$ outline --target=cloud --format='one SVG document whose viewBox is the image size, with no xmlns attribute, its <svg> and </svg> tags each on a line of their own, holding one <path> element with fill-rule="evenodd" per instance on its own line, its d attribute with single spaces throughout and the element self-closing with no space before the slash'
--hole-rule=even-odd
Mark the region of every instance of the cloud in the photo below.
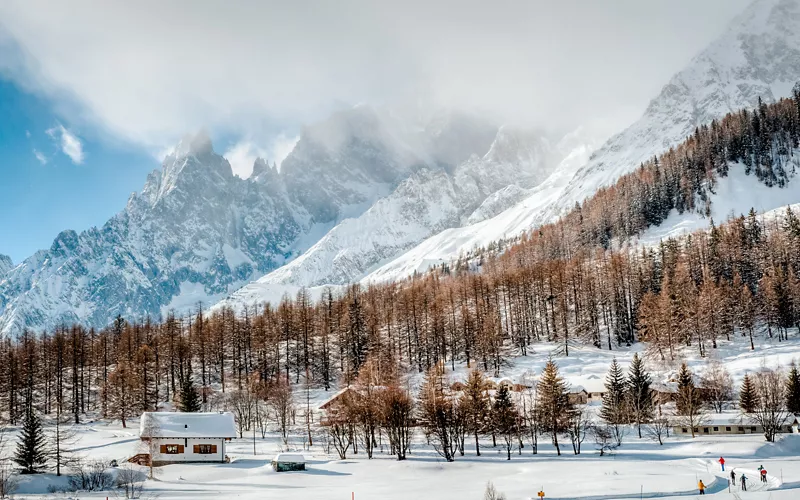
<svg viewBox="0 0 800 500">
<path fill-rule="evenodd" d="M 33 153 L 35 157 L 42 165 L 46 165 L 48 161 L 47 157 L 41 152 L 34 148 Z"/>
<path fill-rule="evenodd" d="M 299 136 L 289 136 L 284 133 L 280 133 L 269 142 L 269 145 L 265 148 L 258 146 L 256 142 L 251 139 L 247 139 L 239 141 L 226 151 L 223 155 L 230 163 L 234 174 L 243 178 L 247 178 L 251 175 L 254 163 L 257 157 L 264 158 L 269 164 L 276 163 L 279 169 L 283 160 L 287 157 L 294 147 L 299 139 Z"/>
<path fill-rule="evenodd" d="M 84 157 L 83 147 L 81 141 L 72 133 L 66 129 L 63 125 L 59 124 L 57 126 L 47 130 L 46 133 L 55 140 L 60 142 L 60 147 L 63 153 L 71 159 L 73 163 L 77 165 L 83 163 Z"/>
<path fill-rule="evenodd" d="M 124 2 L 9 0 L 0 2 L 0 69 L 26 88 L 52 98 L 69 122 L 94 125 L 106 132 L 157 151 L 202 125 L 213 133 L 243 137 L 265 137 L 320 117 L 343 104 L 362 102 L 423 110 L 442 106 L 488 111 L 503 120 L 572 128 L 591 119 L 619 127 L 634 119 L 671 75 L 720 32 L 728 21 L 750 0 L 705 0 L 585 2 L 444 0 L 440 1 L 374 2 L 360 0 L 287 2 L 247 0 L 223 5 L 213 0 L 192 0 Z"/>
</svg>

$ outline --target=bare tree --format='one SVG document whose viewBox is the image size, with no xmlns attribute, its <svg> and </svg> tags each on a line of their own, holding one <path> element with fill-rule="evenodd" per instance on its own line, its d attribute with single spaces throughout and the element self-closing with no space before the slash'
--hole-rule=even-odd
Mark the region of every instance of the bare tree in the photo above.
<svg viewBox="0 0 800 500">
<path fill-rule="evenodd" d="M 492 482 L 488 482 L 486 488 L 484 495 L 484 500 L 505 500 L 506 496 L 502 493 L 497 491 Z"/>
<path fill-rule="evenodd" d="M 251 428 L 253 414 L 255 402 L 253 395 L 247 388 L 230 393 L 227 403 L 236 420 L 239 437 L 243 437 L 244 431 Z"/>
<path fill-rule="evenodd" d="M 140 498 L 144 489 L 144 474 L 130 463 L 125 463 L 119 470 L 117 476 L 117 485 L 124 495 L 125 499 L 135 499 Z"/>
<path fill-rule="evenodd" d="M 677 412 L 677 421 L 681 426 L 690 428 L 693 438 L 695 437 L 696 429 L 706 421 L 708 417 L 704 401 L 702 399 L 700 391 L 694 385 L 693 375 L 684 362 L 678 375 L 678 388 L 676 404 Z"/>
<path fill-rule="evenodd" d="M 18 476 L 11 464 L 6 459 L 0 465 L 0 499 L 8 499 L 13 497 L 13 495 L 17 490 L 19 485 Z"/>
<path fill-rule="evenodd" d="M 775 436 L 786 421 L 788 414 L 786 410 L 784 389 L 785 385 L 783 374 L 779 371 L 764 368 L 755 374 L 754 383 L 756 395 L 755 406 L 752 412 L 747 414 L 751 422 L 759 424 L 763 428 L 765 439 L 769 442 L 774 442 Z"/>
<path fill-rule="evenodd" d="M 672 424 L 670 418 L 663 414 L 653 418 L 647 428 L 647 435 L 653 440 L 658 441 L 659 445 L 663 445 L 663 441 L 664 437 L 668 437 L 669 429 Z"/>
<path fill-rule="evenodd" d="M 581 444 L 585 439 L 587 432 L 592 426 L 590 416 L 587 410 L 574 411 L 573 418 L 570 420 L 567 432 L 571 442 L 575 456 L 581 453 Z"/>
<path fill-rule="evenodd" d="M 603 456 L 607 454 L 611 454 L 618 446 L 617 442 L 614 436 L 614 432 L 609 425 L 598 425 L 593 427 L 594 431 L 595 441 L 598 451 L 600 451 L 600 456 Z"/>
<path fill-rule="evenodd" d="M 160 437 L 160 426 L 155 417 L 151 414 L 145 414 L 141 417 L 144 419 L 140 435 L 141 441 L 140 446 L 148 456 L 149 478 L 153 480 L 155 476 L 154 459 L 155 455 L 159 450 L 159 446 L 157 438 Z"/>
<path fill-rule="evenodd" d="M 57 414 L 53 420 L 52 425 L 45 429 L 45 433 L 49 441 L 48 454 L 50 460 L 55 466 L 57 476 L 61 476 L 62 469 L 74 465 L 77 461 L 73 447 L 77 440 L 76 432 L 71 424 L 72 420 L 71 415 L 67 414 Z"/>
<path fill-rule="evenodd" d="M 436 366 L 427 373 L 420 395 L 419 408 L 420 419 L 426 435 L 439 455 L 449 462 L 454 461 L 456 444 L 453 440 L 454 436 L 453 428 L 457 425 L 456 420 L 458 418 L 453 399 L 447 391 L 442 366 Z"/>
<path fill-rule="evenodd" d="M 272 397 L 269 403 L 273 411 L 275 420 L 278 425 L 282 442 L 284 447 L 288 446 L 288 434 L 291 418 L 295 408 L 291 384 L 282 379 L 275 383 L 272 393 Z"/>
<path fill-rule="evenodd" d="M 388 437 L 392 453 L 396 455 L 398 460 L 405 460 L 410 445 L 413 429 L 413 423 L 414 401 L 408 392 L 397 387 L 388 387 L 381 396 L 381 403 L 380 414 L 381 424 Z"/>
<path fill-rule="evenodd" d="M 722 412 L 727 404 L 733 399 L 733 380 L 727 369 L 718 360 L 711 360 L 708 365 L 700 380 L 701 386 L 705 394 L 706 399 L 714 410 L 718 413 Z"/>
</svg>

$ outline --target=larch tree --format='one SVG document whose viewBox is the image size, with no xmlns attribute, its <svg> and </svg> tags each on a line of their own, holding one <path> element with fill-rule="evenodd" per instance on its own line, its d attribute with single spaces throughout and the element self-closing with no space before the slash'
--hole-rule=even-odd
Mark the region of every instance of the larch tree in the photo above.
<svg viewBox="0 0 800 500">
<path fill-rule="evenodd" d="M 561 454 L 558 436 L 566 431 L 575 409 L 569 399 L 569 384 L 560 376 L 557 365 L 551 358 L 547 363 L 537 386 L 537 405 L 539 426 L 542 431 L 549 434 L 559 456 Z"/>
<path fill-rule="evenodd" d="M 466 421 L 467 431 L 474 437 L 476 449 L 476 455 L 480 456 L 480 447 L 479 436 L 485 431 L 490 404 L 487 388 L 486 380 L 482 372 L 477 369 L 473 369 L 470 373 L 460 397 L 460 407 Z"/>
</svg>

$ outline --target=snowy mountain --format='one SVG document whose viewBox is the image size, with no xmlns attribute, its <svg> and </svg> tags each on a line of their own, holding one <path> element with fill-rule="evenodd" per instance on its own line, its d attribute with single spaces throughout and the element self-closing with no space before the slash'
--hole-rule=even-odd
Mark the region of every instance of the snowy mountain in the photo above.
<svg viewBox="0 0 800 500">
<path fill-rule="evenodd" d="M 626 129 L 610 139 L 585 162 L 578 151 L 566 164 L 556 169 L 549 179 L 527 197 L 512 189 L 508 197 L 523 200 L 501 212 L 489 201 L 485 211 L 491 218 L 476 215 L 474 224 L 438 234 L 373 272 L 366 281 L 400 279 L 415 271 L 422 271 L 436 264 L 452 260 L 478 246 L 484 246 L 498 239 L 513 237 L 556 218 L 579 202 L 637 167 L 644 161 L 683 141 L 697 127 L 738 109 L 755 106 L 760 96 L 766 102 L 789 95 L 791 87 L 800 79 L 800 0 L 757 0 L 733 21 L 723 34 L 695 57 L 685 69 L 674 75 L 648 106 L 642 117 Z"/>
<path fill-rule="evenodd" d="M 0 260 L 0 332 L 16 332 L 25 327 L 40 328 L 78 321 L 90 326 L 104 326 L 118 314 L 129 317 L 160 316 L 172 308 L 181 314 L 201 303 L 209 305 L 299 255 L 345 218 L 356 217 L 410 178 L 423 178 L 432 171 L 453 169 L 441 158 L 468 158 L 476 148 L 488 149 L 491 139 L 480 140 L 482 128 L 477 118 L 463 125 L 455 114 L 436 128 L 435 137 L 423 127 L 410 125 L 390 114 L 364 105 L 339 112 L 305 129 L 291 154 L 283 162 L 280 170 L 258 159 L 249 180 L 234 176 L 228 161 L 214 152 L 210 139 L 203 133 L 185 138 L 157 171 L 151 172 L 141 192 L 132 195 L 124 209 L 101 227 L 78 233 L 68 230 L 58 235 L 49 249 L 39 251 L 8 272 L 10 260 Z M 469 135 L 469 141 L 456 140 L 462 132 Z M 471 147 L 458 153 L 458 144 Z"/>
<path fill-rule="evenodd" d="M 289 286 L 288 291 L 304 286 L 339 285 L 358 280 L 371 270 L 443 229 L 461 226 L 476 215 L 476 211 L 487 210 L 486 201 L 492 199 L 491 205 L 504 204 L 516 192 L 525 192 L 545 180 L 566 153 L 540 132 L 522 130 L 504 126 L 497 130 L 494 140 L 483 157 L 474 156 L 458 166 L 451 172 L 446 169 L 422 169 L 405 180 L 388 196 L 379 200 L 360 216 L 342 221 L 300 257 L 238 291 L 226 302 L 250 304 L 254 298 L 264 300 L 273 296 L 280 286 Z"/>
<path fill-rule="evenodd" d="M 13 267 L 13 263 L 10 257 L 2 254 L 0 254 L 0 279 L 6 273 Z"/>
</svg>

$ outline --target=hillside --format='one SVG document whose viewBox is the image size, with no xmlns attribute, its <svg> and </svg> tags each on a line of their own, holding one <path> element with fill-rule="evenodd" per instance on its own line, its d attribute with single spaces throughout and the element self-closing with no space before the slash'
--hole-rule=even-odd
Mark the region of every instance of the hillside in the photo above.
<svg viewBox="0 0 800 500">
<path fill-rule="evenodd" d="M 544 193 L 534 192 L 518 204 L 486 221 L 438 234 L 367 276 L 365 282 L 395 280 L 429 268 L 434 265 L 455 260 L 458 256 L 502 238 L 514 238 L 536 227 L 552 221 L 605 186 L 612 185 L 623 175 L 634 170 L 643 162 L 682 142 L 698 127 L 739 109 L 756 107 L 759 98 L 768 103 L 789 95 L 792 87 L 800 78 L 800 3 L 795 0 L 757 0 L 732 22 L 725 32 L 690 61 L 686 68 L 674 75 L 648 106 L 641 118 L 601 146 L 585 164 L 577 165 L 574 170 L 556 171 L 547 183 L 553 187 Z M 735 199 L 742 202 L 734 207 L 737 212 L 746 212 L 750 207 L 746 198 Z"/>
</svg>

